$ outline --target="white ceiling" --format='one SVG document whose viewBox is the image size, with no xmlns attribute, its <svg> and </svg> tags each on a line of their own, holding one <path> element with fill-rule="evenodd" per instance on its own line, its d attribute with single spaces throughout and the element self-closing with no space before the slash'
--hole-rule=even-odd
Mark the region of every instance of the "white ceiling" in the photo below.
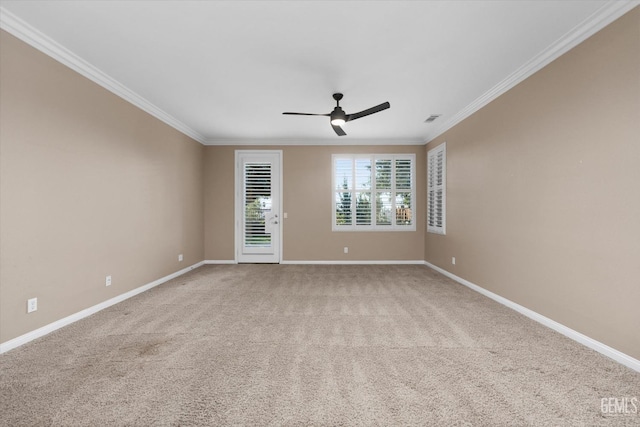
<svg viewBox="0 0 640 427">
<path fill-rule="evenodd" d="M 150 1 L 2 1 L 2 27 L 205 144 L 264 142 L 297 143 L 425 143 L 633 7 L 637 2 L 607 1 Z M 350 114 L 389 100 L 391 109 L 345 124 L 346 137 L 336 137 L 327 118 L 283 116 L 284 111 L 329 113 L 335 104 L 331 96 L 335 92 L 345 93 L 341 106 Z M 433 112 L 443 115 L 430 125 L 423 122 Z"/>
</svg>

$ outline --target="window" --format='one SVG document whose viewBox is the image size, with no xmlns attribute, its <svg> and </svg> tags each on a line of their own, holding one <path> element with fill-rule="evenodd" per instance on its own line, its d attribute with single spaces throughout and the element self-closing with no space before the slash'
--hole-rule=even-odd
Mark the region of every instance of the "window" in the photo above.
<svg viewBox="0 0 640 427">
<path fill-rule="evenodd" d="M 376 154 L 374 155 L 333 155 L 333 231 L 415 231 L 415 154 L 394 155 L 390 154 Z"/>
<path fill-rule="evenodd" d="M 427 198 L 427 231 L 444 235 L 446 230 L 446 142 L 437 147 L 429 150 L 427 158 L 427 189 L 428 193 Z"/>
</svg>

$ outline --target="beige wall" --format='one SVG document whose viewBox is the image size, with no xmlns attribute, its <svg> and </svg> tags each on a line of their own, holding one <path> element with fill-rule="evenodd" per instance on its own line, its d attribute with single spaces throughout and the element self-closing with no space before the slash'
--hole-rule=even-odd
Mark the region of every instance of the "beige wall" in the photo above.
<svg viewBox="0 0 640 427">
<path fill-rule="evenodd" d="M 639 359 L 640 297 L 640 12 L 637 8 L 429 144 L 427 149 L 447 141 L 447 236 L 425 233 L 425 146 L 348 146 L 204 147 L 4 32 L 0 33 L 0 342 L 4 342 L 202 260 L 234 260 L 233 195 L 235 149 L 283 149 L 284 209 L 290 216 L 284 223 L 284 260 L 425 260 Z M 413 232 L 331 232 L 331 153 L 410 152 L 417 156 L 417 230 Z M 26 315 L 26 299 L 38 296 L 39 311 Z M 107 274 L 113 275 L 113 286 L 106 288 L 103 283 Z M 178 252 L 186 255 L 183 264 L 177 261 Z"/>
<path fill-rule="evenodd" d="M 426 233 L 425 256 L 427 261 L 640 360 L 640 97 L 640 9 L 637 8 L 430 143 L 427 150 L 447 141 L 447 236 Z M 456 266 L 451 264 L 451 256 L 456 256 Z"/>
<path fill-rule="evenodd" d="M 4 342 L 203 260 L 203 146 L 3 31 L 0 40 L 0 124 L 0 342 Z M 26 300 L 38 297 L 38 311 L 26 315 Z M 112 275 L 113 285 L 105 288 L 106 275 Z M 186 257 L 181 264 L 176 260 L 179 252 Z"/>
<path fill-rule="evenodd" d="M 205 251 L 204 258 L 208 260 L 235 260 L 234 249 L 234 147 L 205 147 L 204 161 L 205 167 L 204 200 L 204 243 Z"/>
<path fill-rule="evenodd" d="M 236 149 L 283 149 L 283 207 L 288 216 L 283 222 L 283 260 L 288 261 L 300 260 L 309 261 L 327 260 L 338 261 L 361 260 L 424 260 L 425 153 L 424 146 L 284 146 L 270 147 L 222 146 L 218 147 L 211 146 L 205 148 L 205 258 L 211 260 L 234 260 L 234 153 Z M 417 229 L 412 232 L 332 232 L 331 156 L 336 153 L 416 153 L 417 207 L 416 219 Z M 342 253 L 345 246 L 349 247 L 349 254 Z"/>
</svg>

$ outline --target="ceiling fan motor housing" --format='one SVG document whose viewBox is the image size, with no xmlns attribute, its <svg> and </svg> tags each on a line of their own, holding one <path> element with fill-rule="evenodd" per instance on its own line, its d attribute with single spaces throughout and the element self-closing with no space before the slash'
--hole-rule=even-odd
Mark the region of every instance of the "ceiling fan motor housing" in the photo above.
<svg viewBox="0 0 640 427">
<path fill-rule="evenodd" d="M 343 111 L 341 107 L 337 106 L 337 108 L 336 106 L 331 114 L 330 118 L 332 122 L 335 120 L 341 120 L 346 123 L 346 115 L 344 111 Z"/>
</svg>

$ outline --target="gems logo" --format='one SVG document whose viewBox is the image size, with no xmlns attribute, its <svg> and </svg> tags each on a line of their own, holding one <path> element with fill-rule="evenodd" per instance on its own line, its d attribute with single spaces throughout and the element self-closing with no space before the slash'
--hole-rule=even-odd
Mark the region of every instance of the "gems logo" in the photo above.
<svg viewBox="0 0 640 427">
<path fill-rule="evenodd" d="M 601 398 L 601 410 L 602 414 L 613 415 L 637 415 L 640 403 L 637 397 L 608 397 L 604 398 Z"/>
</svg>

